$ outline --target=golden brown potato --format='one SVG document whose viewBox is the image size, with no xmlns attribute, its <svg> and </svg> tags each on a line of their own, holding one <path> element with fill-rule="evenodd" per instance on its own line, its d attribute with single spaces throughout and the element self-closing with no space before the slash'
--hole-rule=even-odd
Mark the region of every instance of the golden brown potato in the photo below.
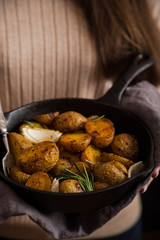
<svg viewBox="0 0 160 240">
<path fill-rule="evenodd" d="M 86 133 L 72 133 L 68 134 L 65 134 L 60 137 L 60 142 L 65 149 L 70 152 L 80 152 L 86 149 L 89 144 L 90 144 L 91 140 L 92 139 L 90 135 Z"/>
<path fill-rule="evenodd" d="M 75 162 L 77 162 L 81 160 L 81 154 L 79 153 L 75 153 L 67 152 L 66 150 L 60 153 L 60 157 L 68 160 L 73 164 Z"/>
<path fill-rule="evenodd" d="M 15 160 L 17 164 L 17 160 L 20 154 L 26 149 L 32 146 L 32 143 L 25 138 L 25 137 L 20 134 L 13 132 L 8 134 L 9 147 L 14 159 L 15 159 Z"/>
<path fill-rule="evenodd" d="M 61 182 L 59 188 L 60 192 L 65 193 L 72 193 L 83 192 L 83 191 L 78 181 L 77 180 L 69 179 L 67 180 L 63 180 L 65 181 Z"/>
<path fill-rule="evenodd" d="M 81 161 L 77 162 L 76 161 L 77 166 L 78 166 L 82 173 L 86 173 L 85 172 L 83 165 L 84 164 L 85 167 L 88 174 L 90 174 L 90 167 L 87 165 L 89 164 L 83 163 Z M 80 175 L 80 173 L 75 165 L 73 165 L 70 170 L 75 173 Z"/>
<path fill-rule="evenodd" d="M 9 174 L 10 177 L 15 181 L 22 184 L 25 184 L 30 176 L 30 174 L 28 174 L 22 171 L 21 170 L 18 166 L 15 166 L 11 168 Z"/>
<path fill-rule="evenodd" d="M 109 161 L 111 162 L 100 163 L 100 162 L 95 164 L 94 167 L 94 172 L 95 180 L 99 182 L 105 182 L 109 184 L 109 185 L 113 185 L 121 182 L 127 179 L 127 170 L 125 166 L 119 162 L 115 161 Z"/>
<path fill-rule="evenodd" d="M 99 182 L 95 182 L 94 185 L 95 190 L 97 190 L 109 187 L 110 185 L 106 183 Z"/>
<path fill-rule="evenodd" d="M 29 148 L 23 151 L 17 160 L 18 166 L 25 172 L 29 173 L 33 173 L 39 171 L 47 172 L 48 171 L 52 169 L 56 164 L 59 158 L 59 152 L 58 148 L 55 143 L 50 142 L 46 141 L 47 142 L 43 142 L 36 144 Z"/>
<path fill-rule="evenodd" d="M 60 176 L 61 173 L 62 175 L 62 173 L 65 168 L 70 169 L 71 169 L 72 165 L 70 161 L 66 159 L 60 158 L 59 159 L 54 168 L 50 171 L 53 176 L 56 177 Z"/>
<path fill-rule="evenodd" d="M 85 125 L 86 132 L 90 134 L 92 137 L 92 142 L 96 147 L 100 148 L 104 148 L 108 146 L 112 141 L 114 137 L 115 131 L 114 125 L 113 124 L 110 120 L 106 118 L 102 118 L 102 119 L 96 121 L 92 120 L 93 121 L 87 121 Z"/>
<path fill-rule="evenodd" d="M 57 117 L 59 116 L 59 112 L 51 112 L 51 113 L 39 115 L 35 116 L 34 119 L 35 120 L 41 124 L 50 125 L 51 125 L 52 121 Z"/>
<path fill-rule="evenodd" d="M 44 172 L 37 172 L 33 173 L 27 181 L 26 184 L 26 186 L 32 188 L 44 191 L 50 191 L 51 189 L 51 180 L 48 174 Z"/>
<path fill-rule="evenodd" d="M 81 114 L 77 112 L 72 111 L 68 111 L 61 114 L 54 120 L 53 119 L 52 125 L 53 129 L 59 130 L 60 132 L 67 133 L 73 132 L 81 130 L 84 126 L 84 125 L 87 120 L 88 119 Z"/>
<path fill-rule="evenodd" d="M 95 162 L 96 164 L 96 162 L 101 160 L 102 151 L 96 147 L 92 144 L 91 144 L 82 152 L 81 157 L 81 161 L 86 162 L 88 164 L 90 164 L 86 161 L 88 161 L 94 164 Z"/>
<path fill-rule="evenodd" d="M 33 121 L 27 121 L 23 123 L 22 123 L 19 128 L 19 131 L 21 135 L 23 131 L 21 130 L 24 128 L 42 128 L 40 129 L 44 128 L 40 123 Z"/>
<path fill-rule="evenodd" d="M 118 155 L 132 160 L 136 160 L 136 159 L 138 155 L 139 150 L 139 146 L 137 138 L 133 135 L 125 133 L 115 136 L 115 137 L 111 145 L 111 146 L 113 153 L 117 154 Z"/>
<path fill-rule="evenodd" d="M 101 156 L 101 160 L 102 162 L 117 161 L 123 164 L 127 169 L 135 163 L 133 161 L 117 155 L 116 154 L 103 152 Z"/>
</svg>

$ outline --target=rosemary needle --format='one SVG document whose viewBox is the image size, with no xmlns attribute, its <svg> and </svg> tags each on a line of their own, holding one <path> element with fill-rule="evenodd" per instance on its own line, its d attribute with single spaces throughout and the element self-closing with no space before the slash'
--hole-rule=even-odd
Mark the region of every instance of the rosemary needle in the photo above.
<svg viewBox="0 0 160 240">
<path fill-rule="evenodd" d="M 94 177 L 92 173 L 91 176 L 91 180 L 89 177 L 86 169 L 84 164 L 82 163 L 84 169 L 84 173 L 83 174 L 81 170 L 76 163 L 75 161 L 74 163 L 76 167 L 79 172 L 79 174 L 77 174 L 66 168 L 64 170 L 62 175 L 61 173 L 61 177 L 64 179 L 74 179 L 78 181 L 84 192 L 85 191 L 93 191 L 94 189 Z"/>
<path fill-rule="evenodd" d="M 105 117 L 105 115 L 103 115 L 99 117 L 91 121 L 95 122 Z"/>
</svg>

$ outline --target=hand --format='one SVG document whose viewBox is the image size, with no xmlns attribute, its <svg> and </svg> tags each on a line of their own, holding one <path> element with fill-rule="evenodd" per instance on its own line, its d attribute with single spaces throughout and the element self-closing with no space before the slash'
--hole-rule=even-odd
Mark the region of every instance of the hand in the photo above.
<svg viewBox="0 0 160 240">
<path fill-rule="evenodd" d="M 147 189 L 149 185 L 150 185 L 154 178 L 156 178 L 158 175 L 160 170 L 160 166 L 156 168 L 154 169 L 156 170 L 154 170 L 150 179 L 147 184 L 143 186 L 139 192 L 142 194 L 142 193 L 146 192 Z"/>
</svg>

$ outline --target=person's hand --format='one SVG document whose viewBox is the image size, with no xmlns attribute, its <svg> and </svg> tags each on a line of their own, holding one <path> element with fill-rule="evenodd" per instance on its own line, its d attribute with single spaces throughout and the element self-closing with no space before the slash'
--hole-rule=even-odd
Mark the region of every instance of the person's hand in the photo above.
<svg viewBox="0 0 160 240">
<path fill-rule="evenodd" d="M 142 187 L 140 191 L 141 194 L 145 192 L 146 192 L 147 189 L 149 185 L 150 185 L 154 178 L 156 178 L 158 175 L 160 170 L 160 166 L 156 168 L 155 168 L 150 179 L 147 184 Z"/>
</svg>

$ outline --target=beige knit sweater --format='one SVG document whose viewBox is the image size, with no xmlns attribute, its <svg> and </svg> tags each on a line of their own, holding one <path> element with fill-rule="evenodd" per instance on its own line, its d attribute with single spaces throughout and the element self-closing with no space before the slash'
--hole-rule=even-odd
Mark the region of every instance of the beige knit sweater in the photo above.
<svg viewBox="0 0 160 240">
<path fill-rule="evenodd" d="M 44 99 L 64 97 L 74 97 L 97 98 L 103 95 L 109 89 L 112 84 L 112 80 L 106 79 L 99 64 L 94 40 L 90 34 L 89 30 L 82 11 L 76 7 L 71 0 L 0 0 L 0 97 L 2 102 L 3 110 L 8 111 L 28 103 Z M 53 239 L 26 216 L 20 217 L 12 217 L 4 223 L 0 224 L 0 236 L 23 239 Z M 139 197 L 137 197 L 129 206 L 103 227 L 94 233 L 90 238 L 111 236 L 122 232 L 132 226 L 140 216 L 141 208 Z"/>
</svg>

